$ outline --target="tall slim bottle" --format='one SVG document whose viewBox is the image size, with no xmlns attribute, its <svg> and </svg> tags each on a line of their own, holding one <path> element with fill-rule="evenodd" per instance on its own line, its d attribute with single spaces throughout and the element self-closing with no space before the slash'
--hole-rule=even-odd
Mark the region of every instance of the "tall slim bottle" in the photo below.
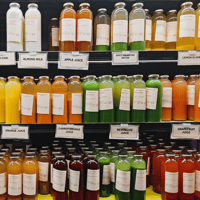
<svg viewBox="0 0 200 200">
<path fill-rule="evenodd" d="M 5 121 L 5 91 L 6 79 L 2 77 L 0 77 L 0 123 L 4 123 Z"/>
<path fill-rule="evenodd" d="M 196 23 L 195 30 L 196 28 L 195 33 L 195 44 L 196 50 L 200 50 L 200 3 L 198 3 L 197 7 L 198 5 L 198 7 L 196 11 Z"/>
<path fill-rule="evenodd" d="M 0 180 L 1 184 L 0 197 L 1 200 L 5 200 L 7 198 L 8 184 L 8 180 L 7 182 L 8 178 L 7 169 L 7 165 L 3 155 L 0 155 Z"/>
<path fill-rule="evenodd" d="M 49 36 L 48 40 L 49 38 L 49 51 L 59 51 L 59 22 L 57 18 L 52 18 L 50 23 L 49 26 L 49 33 L 48 38 Z"/>
<path fill-rule="evenodd" d="M 200 120 L 200 106 L 199 101 L 200 97 L 199 99 L 200 89 L 200 78 L 196 81 L 195 86 L 195 98 L 194 113 L 194 121 L 199 122 Z"/>
<path fill-rule="evenodd" d="M 147 9 L 145 9 L 146 15 L 146 22 L 145 37 L 145 50 L 147 51 L 151 50 L 152 33 L 152 19 L 149 13 L 149 10 Z"/>
</svg>

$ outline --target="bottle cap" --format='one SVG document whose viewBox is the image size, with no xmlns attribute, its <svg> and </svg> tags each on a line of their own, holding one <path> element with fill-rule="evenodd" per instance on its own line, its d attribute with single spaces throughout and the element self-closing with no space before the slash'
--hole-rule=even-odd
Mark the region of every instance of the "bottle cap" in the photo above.
<svg viewBox="0 0 200 200">
<path fill-rule="evenodd" d="M 98 9 L 98 12 L 107 12 L 107 9 L 105 8 L 102 8 Z"/>
<path fill-rule="evenodd" d="M 159 74 L 152 74 L 147 77 L 151 78 L 159 78 Z"/>
<path fill-rule="evenodd" d="M 123 2 L 119 2 L 115 4 L 115 7 L 120 6 L 126 7 L 125 6 L 127 5 Z"/>
<path fill-rule="evenodd" d="M 176 155 L 173 153 L 166 153 L 165 156 L 168 157 L 174 157 Z"/>
<path fill-rule="evenodd" d="M 33 7 L 39 8 L 38 7 L 38 5 L 34 3 L 30 3 L 29 5 L 28 3 L 28 8 Z"/>
<path fill-rule="evenodd" d="M 29 79 L 34 80 L 34 77 L 32 76 L 24 76 L 23 79 Z"/>
<path fill-rule="evenodd" d="M 162 9 L 158 9 L 154 11 L 154 14 L 160 12 L 162 12 L 163 14 L 164 10 Z"/>
<path fill-rule="evenodd" d="M 103 75 L 102 78 L 112 78 L 112 75 Z"/>
<path fill-rule="evenodd" d="M 119 158 L 127 158 L 129 156 L 125 154 L 121 154 L 120 153 Z"/>
<path fill-rule="evenodd" d="M 15 159 L 19 158 L 19 155 L 11 155 L 10 157 L 11 159 Z"/>
<path fill-rule="evenodd" d="M 40 150 L 40 153 L 48 153 L 48 150 L 42 150 L 44 149 Z"/>
<path fill-rule="evenodd" d="M 58 20 L 58 18 L 52 18 L 51 21 Z"/>
<path fill-rule="evenodd" d="M 127 75 L 118 75 L 117 78 L 127 78 Z"/>
<path fill-rule="evenodd" d="M 12 3 L 11 4 L 10 2 L 9 7 L 18 6 L 16 7 L 20 8 L 20 4 L 15 2 Z"/>
<path fill-rule="evenodd" d="M 40 75 L 39 80 L 44 79 L 44 78 L 49 80 L 49 76 L 41 76 Z"/>
<path fill-rule="evenodd" d="M 182 156 L 185 157 L 192 157 L 192 154 L 188 153 L 182 153 Z"/>
<path fill-rule="evenodd" d="M 23 148 L 15 148 L 15 151 L 18 151 L 23 152 Z"/>
<path fill-rule="evenodd" d="M 64 4 L 63 7 L 70 6 L 74 7 L 74 4 L 70 2 L 68 2 Z"/>
<path fill-rule="evenodd" d="M 17 155 L 17 156 L 21 154 L 21 152 L 19 151 L 16 151 L 12 152 L 12 155 Z"/>
<path fill-rule="evenodd" d="M 32 151 L 28 151 L 27 150 L 26 155 L 31 155 L 35 156 L 36 153 Z"/>
<path fill-rule="evenodd" d="M 80 79 L 80 76 L 71 76 L 68 78 L 69 80 L 75 78 Z"/>
<path fill-rule="evenodd" d="M 145 5 L 143 3 L 139 2 L 137 3 L 135 3 L 131 6 L 134 7 L 139 6 L 143 7 Z"/>
<path fill-rule="evenodd" d="M 62 154 L 62 152 L 58 150 L 53 150 L 52 153 L 54 155 Z"/>
<path fill-rule="evenodd" d="M 168 79 L 169 77 L 169 75 L 161 75 L 160 78 L 163 79 Z"/>
<path fill-rule="evenodd" d="M 81 155 L 76 154 L 78 155 L 72 155 L 72 158 L 75 159 L 81 159 Z"/>
<path fill-rule="evenodd" d="M 90 4 L 88 3 L 82 3 L 78 6 L 81 7 L 85 6 L 90 7 Z"/>
<path fill-rule="evenodd" d="M 169 10 L 167 14 L 176 14 L 177 12 L 177 10 L 173 9 L 174 10 Z"/>
<path fill-rule="evenodd" d="M 55 80 L 59 78 L 65 79 L 65 76 L 59 75 L 57 76 L 55 76 L 54 79 Z"/>
<path fill-rule="evenodd" d="M 181 4 L 181 7 L 189 5 L 187 6 L 193 6 L 193 2 L 185 2 Z"/>
<path fill-rule="evenodd" d="M 143 75 L 133 75 L 134 78 L 143 78 Z"/>
<path fill-rule="evenodd" d="M 147 14 L 149 11 L 149 9 L 144 9 Z"/>
<path fill-rule="evenodd" d="M 134 154 L 137 152 L 134 150 L 129 150 L 126 152 Z"/>
<path fill-rule="evenodd" d="M 188 77 L 193 78 L 198 78 L 200 76 L 196 75 L 191 75 Z"/>
<path fill-rule="evenodd" d="M 176 75 L 175 78 L 184 78 L 184 75 Z"/>
<path fill-rule="evenodd" d="M 13 79 L 18 79 L 18 80 L 20 79 L 16 76 L 10 76 L 9 75 L 8 80 Z"/>
<path fill-rule="evenodd" d="M 30 159 L 35 157 L 33 156 L 35 155 L 26 155 L 25 157 Z"/>
</svg>

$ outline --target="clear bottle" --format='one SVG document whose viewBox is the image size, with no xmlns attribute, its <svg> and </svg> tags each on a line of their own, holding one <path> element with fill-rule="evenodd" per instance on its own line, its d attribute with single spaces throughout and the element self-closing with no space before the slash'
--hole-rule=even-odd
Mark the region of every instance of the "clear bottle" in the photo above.
<svg viewBox="0 0 200 200">
<path fill-rule="evenodd" d="M 57 18 L 52 18 L 50 23 L 49 26 L 49 37 L 48 35 L 49 39 L 48 37 L 49 41 L 49 51 L 59 51 L 59 22 Z"/>
<path fill-rule="evenodd" d="M 195 38 L 195 42 L 196 50 L 200 50 L 200 3 L 197 5 L 198 7 L 196 11 L 196 25 Z"/>
<path fill-rule="evenodd" d="M 5 91 L 6 79 L 2 77 L 0 77 L 0 123 L 4 123 L 5 121 Z"/>
<path fill-rule="evenodd" d="M 146 51 L 150 51 L 151 49 L 152 33 L 152 19 L 150 13 L 149 15 L 149 10 L 147 9 L 145 9 L 146 15 L 146 27 L 145 31 L 146 29 L 145 36 L 145 49 Z"/>
<path fill-rule="evenodd" d="M 8 176 L 7 178 L 8 174 L 7 176 L 7 165 L 3 155 L 0 155 L 0 180 L 1 184 L 0 197 L 1 200 L 5 200 L 7 197 L 7 189 L 8 185 L 7 180 Z"/>
</svg>

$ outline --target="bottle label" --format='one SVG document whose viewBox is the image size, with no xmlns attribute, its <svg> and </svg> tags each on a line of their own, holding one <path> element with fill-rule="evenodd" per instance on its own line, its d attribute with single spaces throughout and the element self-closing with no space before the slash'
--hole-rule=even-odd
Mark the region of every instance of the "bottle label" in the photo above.
<svg viewBox="0 0 200 200">
<path fill-rule="evenodd" d="M 50 93 L 37 93 L 37 113 L 40 114 L 49 114 L 50 108 Z"/>
<path fill-rule="evenodd" d="M 35 195 L 36 193 L 36 174 L 27 174 L 23 173 L 23 194 L 28 195 Z"/>
<path fill-rule="evenodd" d="M 70 18 L 64 18 L 66 19 L 62 19 L 61 24 L 61 31 L 62 29 L 61 36 L 61 41 L 76 41 L 76 19 Z"/>
<path fill-rule="evenodd" d="M 196 185 L 195 190 L 199 192 L 200 192 L 200 171 L 196 170 L 196 178 L 195 187 Z"/>
<path fill-rule="evenodd" d="M 72 93 L 72 100 L 71 105 L 72 103 L 71 112 L 73 114 L 82 114 L 82 93 Z"/>
<path fill-rule="evenodd" d="M 109 185 L 110 183 L 110 165 L 104 165 L 103 167 L 103 171 L 102 184 L 105 185 Z"/>
<path fill-rule="evenodd" d="M 147 160 L 147 164 L 146 175 L 149 176 L 150 174 L 150 157 L 149 156 Z"/>
<path fill-rule="evenodd" d="M 135 186 L 135 190 L 140 191 L 146 191 L 146 170 L 137 170 L 136 175 Z"/>
<path fill-rule="evenodd" d="M 100 177 L 100 171 L 99 169 L 95 170 L 88 169 L 87 172 L 87 187 L 86 185 L 87 190 L 92 191 L 99 191 L 100 187 L 100 181 L 99 183 Z"/>
<path fill-rule="evenodd" d="M 23 94 L 22 92 L 21 97 L 21 114 L 27 116 L 32 116 L 33 112 L 33 105 L 34 95 Z"/>
<path fill-rule="evenodd" d="M 92 90 L 87 90 L 86 93 L 86 100 L 85 105 L 86 103 L 85 108 L 86 112 L 98 112 L 98 102 L 99 98 L 98 95 L 98 91 Z"/>
<path fill-rule="evenodd" d="M 156 23 L 156 30 L 155 37 L 155 41 L 161 41 L 166 42 L 166 21 L 164 20 L 157 20 Z"/>
<path fill-rule="evenodd" d="M 50 174 L 51 172 L 50 177 L 50 183 L 53 183 L 53 164 L 51 164 L 50 167 Z"/>
<path fill-rule="evenodd" d="M 172 108 L 172 88 L 170 87 L 163 87 L 162 100 L 162 107 L 165 108 Z"/>
<path fill-rule="evenodd" d="M 129 191 L 130 193 L 130 178 L 131 172 L 129 171 L 122 171 L 117 169 L 116 180 L 116 189 L 119 191 L 128 193 Z M 145 183 L 146 185 L 146 182 Z"/>
<path fill-rule="evenodd" d="M 1 173 L 0 176 L 0 195 L 6 193 L 6 173 Z"/>
<path fill-rule="evenodd" d="M 83 41 L 93 42 L 91 41 L 92 37 L 92 20 L 90 19 L 78 19 L 78 31 L 77 35 L 78 33 L 77 40 L 78 42 Z"/>
<path fill-rule="evenodd" d="M 200 38 L 200 17 L 199 15 L 199 19 L 198 30 L 198 38 Z"/>
<path fill-rule="evenodd" d="M 165 172 L 165 192 L 172 193 L 178 193 L 178 174 L 180 173 L 176 172 Z"/>
<path fill-rule="evenodd" d="M 146 40 L 151 41 L 152 35 L 152 20 L 147 19 L 146 22 Z"/>
<path fill-rule="evenodd" d="M 9 174 L 8 174 L 8 194 L 12 196 L 17 196 L 22 194 L 22 174 L 15 175 Z"/>
<path fill-rule="evenodd" d="M 80 176 L 80 171 L 71 170 L 70 168 L 69 184 L 69 189 L 74 192 L 79 192 L 79 188 Z"/>
<path fill-rule="evenodd" d="M 183 173 L 183 193 L 187 194 L 191 194 L 195 192 L 195 172 L 193 173 Z"/>
<path fill-rule="evenodd" d="M 136 110 L 146 110 L 146 88 L 134 88 L 133 103 L 133 109 Z"/>
<path fill-rule="evenodd" d="M 167 22 L 167 42 L 176 42 L 177 40 L 177 21 L 173 21 L 171 22 Z"/>
<path fill-rule="evenodd" d="M 53 98 L 53 115 L 60 115 L 60 116 L 64 115 L 64 101 L 66 101 L 64 94 L 52 94 Z"/>
<path fill-rule="evenodd" d="M 97 24 L 97 28 L 96 39 L 96 45 L 104 45 L 109 46 L 110 36 L 110 26 L 107 24 Z"/>
<path fill-rule="evenodd" d="M 112 88 L 107 88 L 105 89 L 101 89 L 99 90 L 100 100 L 100 110 L 112 110 L 113 108 L 113 93 Z"/>
<path fill-rule="evenodd" d="M 52 46 L 55 47 L 59 47 L 59 28 L 52 28 L 51 32 L 52 30 Z"/>
<path fill-rule="evenodd" d="M 48 181 L 49 167 L 49 163 L 47 162 L 38 162 L 39 168 L 39 181 L 46 182 Z"/>
<path fill-rule="evenodd" d="M 187 88 L 187 105 L 191 105 L 194 106 L 195 104 L 195 85 L 188 85 Z"/>
<path fill-rule="evenodd" d="M 114 21 L 113 22 L 113 43 L 127 43 L 128 37 L 128 21 L 126 20 L 116 20 Z"/>
<path fill-rule="evenodd" d="M 21 41 L 22 39 L 22 20 L 16 19 L 8 19 L 7 22 L 7 42 L 23 42 Z"/>
<path fill-rule="evenodd" d="M 132 19 L 134 20 L 130 20 L 129 23 L 129 42 L 132 43 L 130 42 L 144 41 L 145 21 L 144 19 Z"/>
<path fill-rule="evenodd" d="M 146 88 L 147 90 L 147 109 L 156 110 L 157 104 L 158 89 L 159 88 Z"/>
<path fill-rule="evenodd" d="M 53 169 L 53 189 L 56 191 L 60 192 L 64 192 L 65 190 L 66 179 L 67 175 L 67 171 L 65 170 L 58 170 L 54 168 Z"/>
<path fill-rule="evenodd" d="M 130 111 L 130 89 L 123 89 L 121 90 L 121 94 L 120 101 L 119 110 Z"/>
<path fill-rule="evenodd" d="M 36 42 L 37 40 L 37 31 L 38 21 L 35 19 L 26 19 L 25 22 L 25 41 L 28 42 Z"/>
<path fill-rule="evenodd" d="M 115 183 L 115 163 L 110 163 L 110 172 L 111 182 L 114 183 Z"/>
<path fill-rule="evenodd" d="M 180 38 L 185 37 L 195 37 L 195 22 L 196 18 L 194 14 L 187 14 L 185 15 L 181 15 L 180 17 L 180 21 L 179 36 Z"/>
</svg>

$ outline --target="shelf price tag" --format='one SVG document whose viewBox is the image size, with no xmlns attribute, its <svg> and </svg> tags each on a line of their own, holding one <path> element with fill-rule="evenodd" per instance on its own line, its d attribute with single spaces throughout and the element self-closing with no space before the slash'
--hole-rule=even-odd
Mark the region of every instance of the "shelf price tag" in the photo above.
<svg viewBox="0 0 200 200">
<path fill-rule="evenodd" d="M 129 51 L 124 51 L 120 52 L 112 52 L 112 65 L 139 65 L 139 54 L 136 50 L 135 52 Z"/>
<path fill-rule="evenodd" d="M 58 138 L 62 138 L 79 139 L 84 139 L 83 130 L 84 126 L 82 125 L 78 125 L 68 124 L 64 125 L 66 124 L 57 124 L 56 127 L 56 132 L 55 137 Z"/>
<path fill-rule="evenodd" d="M 178 65 L 186 66 L 189 65 L 199 65 L 200 63 L 200 52 L 196 51 L 179 51 L 178 54 Z"/>
<path fill-rule="evenodd" d="M 199 129 L 200 131 L 199 127 L 200 127 L 199 125 L 192 125 L 188 123 L 184 123 L 186 124 L 173 124 L 172 127 L 171 139 L 199 139 Z"/>
<path fill-rule="evenodd" d="M 89 66 L 89 61 L 88 63 L 89 58 L 89 54 L 87 53 L 82 53 L 76 52 L 66 53 L 60 52 L 59 56 L 58 69 L 65 69 L 82 70 L 88 70 Z"/>
<path fill-rule="evenodd" d="M 32 52 L 28 53 L 19 53 L 19 57 L 18 68 L 31 69 L 48 69 L 47 58 L 47 53 L 39 53 L 35 52 Z"/>
<path fill-rule="evenodd" d="M 0 66 L 12 65 L 16 65 L 16 61 L 15 52 L 4 52 L 0 51 Z"/>
<path fill-rule="evenodd" d="M 130 140 L 138 140 L 139 138 L 139 125 L 134 125 L 122 124 L 120 125 L 111 125 L 110 130 L 109 140 L 110 139 L 115 139 L 119 140 L 123 139 Z"/>
</svg>

